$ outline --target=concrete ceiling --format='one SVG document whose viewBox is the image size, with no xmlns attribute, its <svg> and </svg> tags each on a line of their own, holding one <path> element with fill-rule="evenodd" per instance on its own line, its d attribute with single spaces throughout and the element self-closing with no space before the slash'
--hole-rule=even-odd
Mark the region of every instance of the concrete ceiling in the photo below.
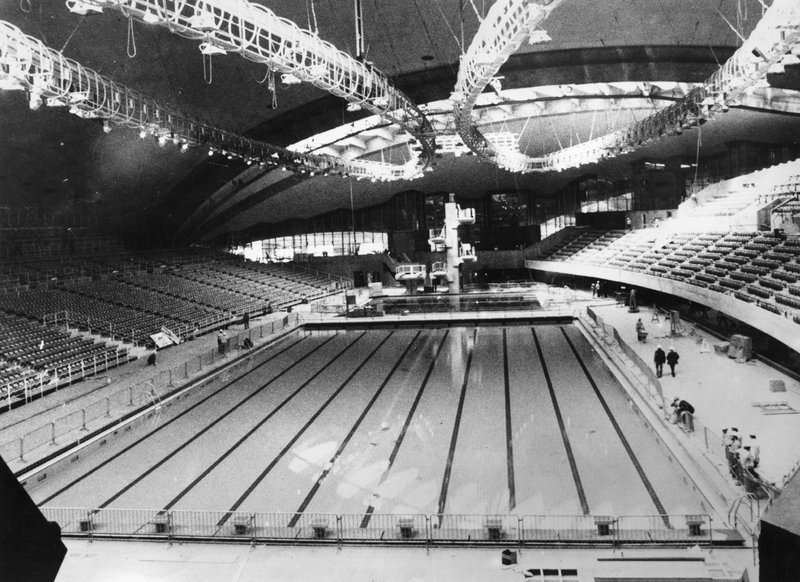
<svg viewBox="0 0 800 582">
<path fill-rule="evenodd" d="M 467 197 L 498 189 L 530 190 L 545 196 L 569 179 L 593 168 L 550 175 L 514 175 L 470 156 L 440 158 L 434 170 L 418 180 L 383 183 L 291 175 L 275 170 L 239 194 L 218 195 L 246 168 L 242 163 L 194 149 L 181 154 L 175 146 L 160 147 L 151 139 L 140 140 L 135 130 L 118 128 L 106 135 L 99 120 L 82 120 L 61 109 L 42 108 L 31 112 L 25 93 L 0 91 L 0 206 L 41 206 L 60 212 L 95 213 L 105 222 L 141 232 L 156 229 L 167 238 L 194 215 L 193 237 L 207 238 L 296 217 L 307 217 L 347 206 L 361 207 L 385 200 L 401 190 L 452 191 Z M 183 39 L 158 26 L 130 23 L 117 10 L 85 17 L 69 13 L 62 0 L 7 0 L 0 4 L 0 17 L 54 49 L 116 81 L 219 127 L 285 146 L 366 115 L 346 112 L 345 102 L 307 84 L 277 87 L 276 108 L 263 80 L 267 69 L 233 54 L 214 58 L 212 71 L 205 70 L 197 42 Z M 748 35 L 762 14 L 758 0 L 566 0 L 543 25 L 553 41 L 524 47 L 502 69 L 504 89 L 549 85 L 629 81 L 701 82 L 741 43 L 737 34 Z M 483 14 L 491 3 L 483 0 L 363 0 L 367 57 L 418 104 L 446 98 L 454 86 L 462 41 L 468 44 L 479 24 L 475 10 Z M 633 100 L 626 104 L 608 98 L 603 105 L 564 111 L 538 118 L 497 104 L 495 113 L 481 112 L 484 125 L 521 134 L 520 147 L 537 153 L 588 137 L 612 117 L 617 127 L 645 115 L 657 105 Z M 352 3 L 344 0 L 261 0 L 271 9 L 353 55 L 354 33 Z M 703 153 L 720 149 L 727 140 L 744 138 L 768 142 L 793 139 L 800 127 L 798 117 L 735 109 L 703 126 Z M 651 145 L 635 154 L 605 163 L 604 172 L 626 174 L 632 156 L 695 155 L 698 137 L 688 134 Z M 214 195 L 224 204 L 208 204 L 202 213 L 195 210 Z"/>
</svg>

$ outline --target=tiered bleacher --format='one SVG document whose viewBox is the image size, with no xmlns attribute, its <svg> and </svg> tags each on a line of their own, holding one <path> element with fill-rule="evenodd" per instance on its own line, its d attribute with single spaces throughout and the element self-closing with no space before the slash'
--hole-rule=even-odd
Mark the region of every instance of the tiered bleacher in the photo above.
<svg viewBox="0 0 800 582">
<path fill-rule="evenodd" d="M 26 387 L 54 382 L 59 378 L 68 378 L 107 369 L 128 361 L 128 350 L 114 347 L 38 323 L 16 315 L 0 312 L 0 385 L 5 386 L 0 397 L 5 398 L 22 397 Z"/>
<path fill-rule="evenodd" d="M 152 335 L 165 328 L 181 337 L 207 332 L 247 313 L 258 314 L 322 297 L 346 287 L 326 275 L 319 275 L 288 267 L 253 263 L 228 254 L 210 251 L 185 250 L 108 256 L 94 256 L 28 261 L 4 264 L 0 271 L 0 334 L 0 398 L 16 393 L 33 382 L 48 382 L 74 369 L 87 370 L 86 362 L 127 361 L 127 351 L 120 358 L 117 348 L 104 345 L 104 341 L 146 346 Z M 78 330 L 95 341 L 71 335 L 66 329 Z"/>
<path fill-rule="evenodd" d="M 608 266 L 654 276 L 670 278 L 721 293 L 731 294 L 743 301 L 756 303 L 761 307 L 776 314 L 786 312 L 800 322 L 800 239 L 780 236 L 765 232 L 670 232 L 657 229 L 644 229 L 619 236 L 619 231 L 610 231 L 605 237 L 592 231 L 591 236 L 582 240 L 592 240 L 580 249 L 570 243 L 549 255 L 563 262 Z M 561 252 L 569 246 L 571 253 Z"/>
</svg>

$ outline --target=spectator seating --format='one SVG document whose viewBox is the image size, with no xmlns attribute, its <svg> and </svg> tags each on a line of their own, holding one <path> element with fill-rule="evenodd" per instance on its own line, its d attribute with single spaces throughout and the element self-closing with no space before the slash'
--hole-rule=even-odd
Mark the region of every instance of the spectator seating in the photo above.
<svg viewBox="0 0 800 582">
<path fill-rule="evenodd" d="M 645 229 L 620 235 L 618 231 L 611 231 L 604 236 L 599 236 L 582 248 L 576 249 L 574 244 L 569 245 L 569 252 L 563 252 L 567 245 L 553 251 L 550 257 L 560 257 L 563 262 L 575 262 L 591 265 L 605 265 L 659 277 L 666 277 L 722 293 L 730 294 L 744 301 L 757 304 L 768 311 L 793 317 L 800 315 L 800 239 L 780 237 L 767 232 L 674 232 L 658 229 Z"/>
</svg>

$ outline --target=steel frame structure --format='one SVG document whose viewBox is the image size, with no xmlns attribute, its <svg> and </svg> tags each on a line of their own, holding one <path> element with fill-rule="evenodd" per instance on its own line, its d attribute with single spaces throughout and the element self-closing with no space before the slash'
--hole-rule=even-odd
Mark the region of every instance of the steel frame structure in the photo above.
<svg viewBox="0 0 800 582">
<path fill-rule="evenodd" d="M 800 44 L 800 4 L 795 0 L 775 0 L 765 11 L 762 18 L 746 41 L 701 87 L 695 89 L 679 101 L 627 128 L 539 157 L 529 157 L 517 151 L 495 149 L 481 134 L 471 116 L 474 103 L 508 58 L 560 0 L 548 3 L 545 7 L 530 0 L 499 0 L 492 6 L 462 62 L 453 98 L 457 128 L 466 145 L 476 153 L 511 171 L 522 172 L 558 171 L 595 162 L 603 158 L 631 152 L 649 141 L 696 127 L 717 113 L 739 104 L 759 87 L 767 87 L 766 76 L 769 69 Z M 486 56 L 496 54 L 496 58 L 487 60 Z"/>
<path fill-rule="evenodd" d="M 28 91 L 31 109 L 38 109 L 41 105 L 69 107 L 69 112 L 85 119 L 101 118 L 118 125 L 139 130 L 142 137 L 154 136 L 162 146 L 171 141 L 185 149 L 192 146 L 205 146 L 214 151 L 241 158 L 250 164 L 255 162 L 263 166 L 284 166 L 298 172 L 337 172 L 354 176 L 388 180 L 405 178 L 408 167 L 363 160 L 346 161 L 333 156 L 300 153 L 220 129 L 184 115 L 112 80 L 48 47 L 39 40 L 25 34 L 12 24 L 0 20 L 0 81 L 6 89 L 17 89 Z"/>
<path fill-rule="evenodd" d="M 487 140 L 476 126 L 472 118 L 472 111 L 479 96 L 495 78 L 500 68 L 549 14 L 563 0 L 498 0 L 488 11 L 466 53 L 462 57 L 452 101 L 457 130 L 463 141 L 472 151 L 506 169 L 513 171 L 530 171 L 537 164 L 536 159 L 526 156 L 518 151 L 496 148 Z"/>
<path fill-rule="evenodd" d="M 289 74 L 399 125 L 420 143 L 421 151 L 416 168 L 403 177 L 410 178 L 429 164 L 434 155 L 435 135 L 425 115 L 410 98 L 393 86 L 387 76 L 367 63 L 352 57 L 312 32 L 300 28 L 293 21 L 277 16 L 270 8 L 244 0 L 233 2 L 229 0 L 81 0 L 84 7 L 117 9 L 126 17 L 150 24 L 157 24 L 182 37 L 201 41 L 204 53 L 236 52 L 246 59 L 267 65 L 271 70 Z"/>
</svg>

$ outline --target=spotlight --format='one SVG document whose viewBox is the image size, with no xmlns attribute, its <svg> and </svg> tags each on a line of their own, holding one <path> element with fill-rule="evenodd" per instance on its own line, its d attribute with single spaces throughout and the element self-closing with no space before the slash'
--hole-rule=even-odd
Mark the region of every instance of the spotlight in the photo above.
<svg viewBox="0 0 800 582">
<path fill-rule="evenodd" d="M 32 91 L 29 96 L 29 106 L 31 110 L 37 110 L 41 107 L 42 103 L 42 96 L 40 92 Z"/>
<path fill-rule="evenodd" d="M 112 128 L 111 124 L 108 120 L 104 120 L 103 123 L 103 132 L 107 134 L 111 132 Z"/>
<path fill-rule="evenodd" d="M 224 55 L 228 53 L 225 50 L 209 42 L 204 42 L 199 45 L 200 50 L 202 54 L 207 56 L 218 55 Z"/>
<path fill-rule="evenodd" d="M 147 131 L 143 128 L 142 128 L 139 133 L 139 137 L 142 139 L 146 138 L 147 134 Z"/>
<path fill-rule="evenodd" d="M 81 0 L 67 0 L 66 5 L 70 12 L 84 16 L 94 14 L 103 13 L 103 8 L 89 4 Z"/>
<path fill-rule="evenodd" d="M 151 24 L 155 24 L 159 22 L 159 20 L 158 16 L 154 13 L 147 10 L 144 14 L 142 18 L 142 20 L 146 23 Z"/>
<path fill-rule="evenodd" d="M 299 84 L 303 81 L 296 76 L 290 73 L 285 73 L 281 75 L 281 82 L 285 85 L 292 85 Z"/>
<path fill-rule="evenodd" d="M 188 143 L 183 143 L 180 148 L 180 151 L 183 152 L 187 151 L 189 146 L 188 147 Z"/>
</svg>

